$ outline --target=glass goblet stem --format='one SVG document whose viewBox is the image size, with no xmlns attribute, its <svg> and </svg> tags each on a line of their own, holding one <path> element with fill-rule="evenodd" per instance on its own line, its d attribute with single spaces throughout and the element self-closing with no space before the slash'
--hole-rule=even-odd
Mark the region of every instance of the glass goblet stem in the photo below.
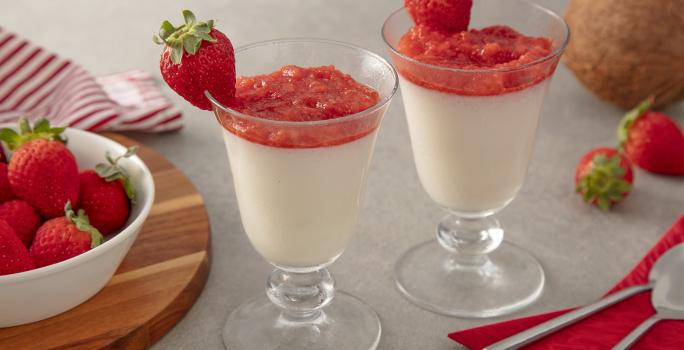
<svg viewBox="0 0 684 350">
<path fill-rule="evenodd" d="M 268 297 L 272 302 L 283 310 L 283 317 L 293 322 L 304 322 L 318 318 L 321 314 L 321 310 L 333 300 L 335 292 L 334 289 L 335 282 L 327 268 L 321 268 L 317 270 L 304 272 L 297 272 L 276 268 L 270 274 L 267 282 L 266 293 Z"/>
<path fill-rule="evenodd" d="M 451 252 L 450 263 L 454 268 L 461 267 L 480 267 L 485 265 L 489 260 L 487 255 L 497 249 L 503 240 L 504 232 L 499 222 L 493 215 L 475 218 L 464 218 L 455 213 L 450 213 L 439 222 L 437 229 L 437 235 L 438 241 L 442 247 Z"/>
</svg>

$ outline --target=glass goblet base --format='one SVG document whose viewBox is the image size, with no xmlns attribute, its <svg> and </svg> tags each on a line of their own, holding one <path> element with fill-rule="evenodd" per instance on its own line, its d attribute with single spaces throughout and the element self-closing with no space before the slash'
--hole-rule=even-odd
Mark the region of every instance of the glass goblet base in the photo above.
<svg viewBox="0 0 684 350">
<path fill-rule="evenodd" d="M 330 349 L 347 350 L 371 350 L 377 348 L 381 333 L 380 321 L 376 313 L 364 302 L 346 293 L 337 291 L 331 303 L 315 314 L 304 319 L 285 314 L 282 309 L 273 304 L 265 294 L 245 302 L 231 313 L 223 331 L 223 338 L 226 348 L 231 350 L 250 349 L 270 350 L 279 349 L 316 350 Z"/>
<path fill-rule="evenodd" d="M 401 292 L 410 300 L 421 307 L 434 312 L 451 316 L 478 318 L 492 317 L 511 313 L 532 303 L 540 296 L 544 283 L 544 272 L 539 262 L 531 255 L 515 245 L 505 242 L 492 252 L 481 257 L 486 260 L 476 265 L 465 265 L 457 262 L 454 254 L 446 249 L 434 239 L 409 249 L 400 259 L 395 268 L 395 281 Z"/>
</svg>

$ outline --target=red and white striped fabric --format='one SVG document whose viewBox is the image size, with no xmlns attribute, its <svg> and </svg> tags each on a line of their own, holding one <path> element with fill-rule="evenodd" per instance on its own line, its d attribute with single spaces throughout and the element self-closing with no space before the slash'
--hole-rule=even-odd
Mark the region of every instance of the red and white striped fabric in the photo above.
<svg viewBox="0 0 684 350">
<path fill-rule="evenodd" d="M 160 92 L 152 76 L 148 73 L 141 71 L 133 71 L 98 77 L 94 77 L 81 67 L 68 59 L 64 59 L 35 45 L 0 27 L 0 122 L 17 121 L 21 116 L 32 120 L 43 117 L 49 119 L 54 126 L 68 126 L 92 131 L 107 130 L 134 130 L 150 132 L 162 132 L 180 129 L 182 125 L 182 115 L 180 109 L 174 106 Z"/>
</svg>

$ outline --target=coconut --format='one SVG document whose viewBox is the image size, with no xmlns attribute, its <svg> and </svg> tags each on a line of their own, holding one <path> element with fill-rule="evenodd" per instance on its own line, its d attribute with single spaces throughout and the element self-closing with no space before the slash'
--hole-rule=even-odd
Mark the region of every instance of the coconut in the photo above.
<svg viewBox="0 0 684 350">
<path fill-rule="evenodd" d="M 684 0 L 571 0 L 567 8 L 566 19 L 571 29 L 572 36 L 563 60 L 582 83 L 601 98 L 624 108 L 631 108 L 650 95 L 654 95 L 656 99 L 655 106 L 663 106 L 684 98 Z"/>
</svg>

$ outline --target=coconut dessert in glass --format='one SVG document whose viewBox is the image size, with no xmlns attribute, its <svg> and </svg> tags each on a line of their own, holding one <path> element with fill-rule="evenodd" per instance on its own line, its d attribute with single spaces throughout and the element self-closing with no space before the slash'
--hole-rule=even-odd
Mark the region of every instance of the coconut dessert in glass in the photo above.
<svg viewBox="0 0 684 350">
<path fill-rule="evenodd" d="M 494 215 L 510 203 L 523 185 L 531 155 L 543 100 L 552 76 L 568 39 L 568 28 L 562 18 L 548 10 L 524 0 L 477 0 L 472 3 L 471 30 L 439 30 L 420 21 L 417 25 L 406 8 L 393 13 L 384 24 L 382 34 L 390 49 L 391 59 L 398 73 L 416 168 L 422 185 L 431 198 L 448 212 L 437 228 L 437 238 L 410 249 L 398 262 L 395 271 L 396 282 L 402 293 L 418 305 L 443 314 L 470 317 L 488 317 L 509 313 L 533 302 L 541 294 L 545 275 L 538 261 L 524 250 L 503 240 L 503 229 Z"/>
<path fill-rule="evenodd" d="M 234 49 L 229 38 L 217 29 L 213 20 L 199 21 L 191 11 L 183 10 L 184 25 L 175 26 L 169 21 L 162 22 L 158 35 L 153 36 L 154 42 L 164 46 L 160 58 L 160 72 L 169 87 L 197 108 L 213 111 L 222 131 L 243 226 L 252 245 L 263 258 L 275 267 L 268 278 L 265 291 L 232 311 L 223 329 L 224 344 L 229 349 L 376 349 L 381 333 L 380 320 L 372 308 L 353 296 L 335 290 L 335 283 L 327 268 L 342 254 L 353 235 L 362 206 L 370 163 L 379 126 L 398 85 L 397 75 L 390 63 L 378 55 L 353 45 L 322 39 L 286 39 L 261 42 Z"/>
<path fill-rule="evenodd" d="M 258 43 L 235 50 L 237 78 L 235 100 L 231 105 L 223 105 L 207 94 L 214 106 L 215 114 L 222 128 L 243 226 L 250 241 L 261 256 L 275 267 L 267 280 L 266 293 L 246 302 L 231 313 L 222 334 L 228 349 L 376 349 L 381 331 L 379 317 L 370 307 L 355 297 L 335 290 L 334 281 L 327 269 L 343 252 L 354 233 L 361 206 L 378 128 L 398 84 L 396 74 L 389 63 L 379 56 L 352 45 L 319 39 L 293 39 Z"/>
</svg>

